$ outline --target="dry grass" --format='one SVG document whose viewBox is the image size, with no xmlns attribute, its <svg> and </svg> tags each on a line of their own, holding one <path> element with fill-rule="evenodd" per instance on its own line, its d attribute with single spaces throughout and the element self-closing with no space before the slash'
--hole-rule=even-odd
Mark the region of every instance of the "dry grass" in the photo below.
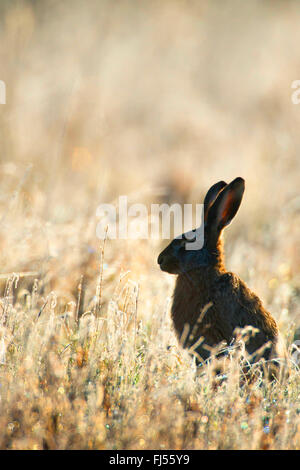
<svg viewBox="0 0 300 470">
<path fill-rule="evenodd" d="M 0 449 L 300 449 L 300 375 L 297 366 L 291 363 L 290 378 L 284 383 L 239 386 L 238 362 L 232 358 L 226 380 L 217 385 L 210 366 L 197 372 L 191 358 L 177 345 L 168 313 L 174 278 L 159 271 L 155 260 L 163 245 L 160 240 L 106 241 L 105 247 L 96 237 L 96 210 L 99 203 L 116 201 L 118 195 L 129 194 L 131 202 L 201 202 L 206 189 L 218 179 L 229 180 L 242 175 L 246 180 L 246 193 L 240 212 L 226 235 L 227 267 L 240 275 L 261 297 L 276 319 L 288 347 L 299 325 L 300 271 L 299 233 L 300 107 L 291 103 L 291 84 L 299 72 L 300 59 L 296 49 L 300 41 L 298 1 L 233 1 L 221 2 L 214 1 L 78 1 L 7 1 L 0 2 L 0 77 L 7 85 L 7 105 L 0 105 L 0 292 Z"/>
</svg>

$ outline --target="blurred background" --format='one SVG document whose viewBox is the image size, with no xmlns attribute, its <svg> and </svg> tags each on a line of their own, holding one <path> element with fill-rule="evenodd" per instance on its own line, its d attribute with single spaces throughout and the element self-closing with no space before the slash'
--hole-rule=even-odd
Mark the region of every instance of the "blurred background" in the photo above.
<svg viewBox="0 0 300 470">
<path fill-rule="evenodd" d="M 84 279 L 86 292 L 82 312 L 93 305 L 102 244 L 96 237 L 96 210 L 100 203 L 116 201 L 119 195 L 127 195 L 132 203 L 201 203 L 208 188 L 218 180 L 229 181 L 240 175 L 246 180 L 245 197 L 237 217 L 226 233 L 227 268 L 236 272 L 259 294 L 285 331 L 299 324 L 300 270 L 299 234 L 300 206 L 299 184 L 300 178 L 300 106 L 292 103 L 292 82 L 300 78 L 299 29 L 300 3 L 292 0 L 215 1 L 153 0 L 142 2 L 135 0 L 65 0 L 0 0 L 0 79 L 7 83 L 6 105 L 0 105 L 0 277 L 2 293 L 10 273 L 20 273 L 18 302 L 37 278 L 41 306 L 45 295 L 54 290 L 58 297 L 57 310 L 63 310 L 66 303 L 76 298 L 79 280 Z M 129 241 L 106 241 L 103 268 L 103 303 L 108 299 L 122 275 L 130 271 L 131 278 L 140 284 L 141 316 L 161 315 L 167 291 L 171 295 L 174 278 L 159 271 L 155 259 L 166 242 L 153 240 Z"/>
</svg>

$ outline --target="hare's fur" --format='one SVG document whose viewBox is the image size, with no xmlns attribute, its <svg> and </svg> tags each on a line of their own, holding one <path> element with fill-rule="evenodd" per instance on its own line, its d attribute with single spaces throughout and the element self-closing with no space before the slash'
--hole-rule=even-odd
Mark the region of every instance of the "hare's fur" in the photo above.
<svg viewBox="0 0 300 470">
<path fill-rule="evenodd" d="M 278 328 L 274 319 L 271 315 L 263 306 L 261 301 L 236 274 L 226 271 L 224 263 L 223 246 L 221 235 L 223 228 L 230 223 L 237 211 L 241 202 L 244 190 L 244 179 L 237 178 L 229 184 L 220 182 L 211 187 L 206 196 L 204 203 L 204 244 L 202 249 L 194 252 L 185 250 L 185 237 L 174 239 L 166 249 L 159 255 L 158 260 L 162 270 L 177 275 L 171 312 L 175 330 L 179 339 L 183 340 L 184 347 L 193 349 L 193 343 L 200 342 L 195 351 L 199 361 L 206 360 L 210 355 L 210 351 L 223 341 L 229 345 L 235 341 L 238 330 L 249 326 L 253 328 L 253 332 L 248 339 L 245 346 L 251 362 L 255 362 L 262 358 L 266 360 L 274 358 L 277 354 Z"/>
</svg>

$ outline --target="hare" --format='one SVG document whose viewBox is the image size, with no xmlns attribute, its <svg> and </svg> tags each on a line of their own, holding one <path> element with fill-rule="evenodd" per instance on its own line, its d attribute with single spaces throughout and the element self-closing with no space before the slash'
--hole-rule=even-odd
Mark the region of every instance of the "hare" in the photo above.
<svg viewBox="0 0 300 470">
<path fill-rule="evenodd" d="M 184 234 L 172 241 L 158 256 L 158 263 L 163 271 L 177 275 L 171 311 L 171 315 L 178 338 L 182 341 L 184 347 L 193 349 L 198 361 L 202 362 L 209 358 L 211 350 L 223 341 L 230 346 L 236 339 L 237 331 L 248 326 L 253 330 L 245 345 L 251 363 L 256 362 L 261 358 L 268 360 L 275 356 L 279 336 L 277 324 L 271 315 L 263 306 L 261 301 L 236 274 L 226 271 L 224 263 L 223 246 L 221 236 L 223 229 L 232 221 L 240 206 L 245 187 L 245 181 L 239 176 L 229 184 L 221 181 L 213 185 L 208 191 L 204 200 L 204 243 L 202 248 L 198 250 L 186 250 L 187 238 Z M 186 325 L 188 325 L 189 334 L 186 334 Z"/>
</svg>

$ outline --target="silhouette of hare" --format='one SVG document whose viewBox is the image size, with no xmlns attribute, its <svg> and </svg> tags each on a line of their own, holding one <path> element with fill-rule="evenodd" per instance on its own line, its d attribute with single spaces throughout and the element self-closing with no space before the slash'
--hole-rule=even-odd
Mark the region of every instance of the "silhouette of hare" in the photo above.
<svg viewBox="0 0 300 470">
<path fill-rule="evenodd" d="M 270 360 L 276 356 L 279 335 L 275 320 L 263 306 L 261 301 L 235 273 L 225 271 L 223 248 L 221 237 L 222 231 L 232 221 L 238 210 L 244 193 L 245 183 L 243 179 L 238 177 L 229 184 L 221 181 L 213 185 L 207 193 L 204 202 L 204 243 L 202 248 L 197 250 L 186 249 L 186 243 L 191 243 L 191 238 L 184 234 L 174 239 L 158 256 L 158 263 L 163 271 L 177 275 L 171 311 L 174 326 L 178 337 L 185 348 L 190 348 L 196 356 L 198 362 L 205 361 L 210 355 L 212 349 L 222 342 L 228 345 L 233 344 L 237 339 L 239 329 L 250 332 L 245 347 L 249 356 L 248 361 L 253 363 L 261 359 Z"/>
</svg>

